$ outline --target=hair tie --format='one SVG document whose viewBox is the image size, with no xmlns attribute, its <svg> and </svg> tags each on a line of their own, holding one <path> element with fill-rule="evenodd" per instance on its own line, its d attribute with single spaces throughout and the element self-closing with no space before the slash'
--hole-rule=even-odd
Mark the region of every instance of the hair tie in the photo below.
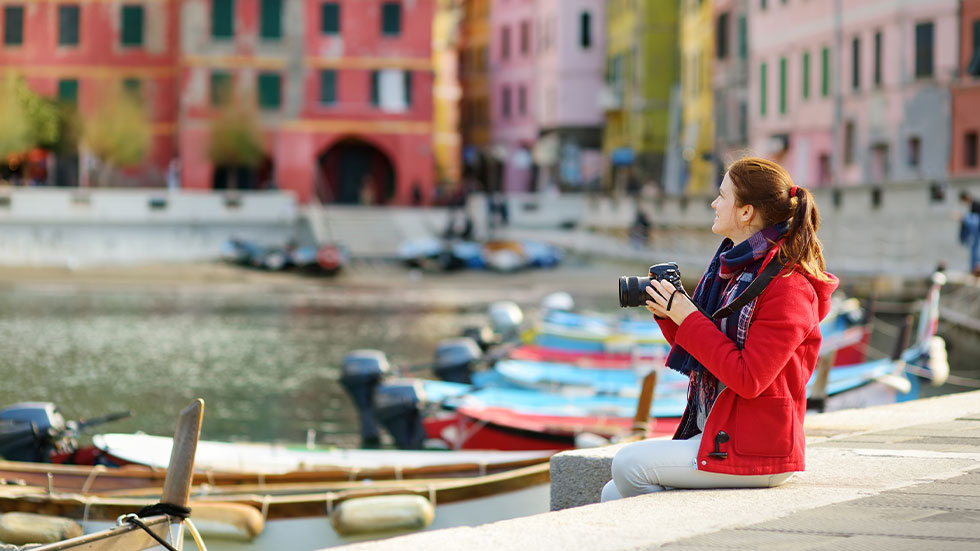
<svg viewBox="0 0 980 551">
<path fill-rule="evenodd" d="M 795 185 L 790 188 L 789 193 L 789 197 L 793 198 L 797 196 L 798 186 Z"/>
</svg>

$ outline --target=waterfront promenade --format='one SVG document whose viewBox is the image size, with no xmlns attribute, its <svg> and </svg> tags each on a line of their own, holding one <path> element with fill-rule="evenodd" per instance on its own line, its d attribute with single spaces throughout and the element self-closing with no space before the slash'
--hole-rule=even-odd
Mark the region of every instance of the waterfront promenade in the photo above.
<svg viewBox="0 0 980 551">
<path fill-rule="evenodd" d="M 814 415 L 807 418 L 807 469 L 781 487 L 771 489 L 671 491 L 606 503 L 573 507 L 549 513 L 485 525 L 428 532 L 343 547 L 352 551 L 380 551 L 410 549 L 525 550 L 615 550 L 665 548 L 692 551 L 698 549 L 835 549 L 890 550 L 933 549 L 980 549 L 980 391 L 878 407 Z M 616 446 L 565 452 L 552 459 L 552 507 L 596 499 Z"/>
</svg>

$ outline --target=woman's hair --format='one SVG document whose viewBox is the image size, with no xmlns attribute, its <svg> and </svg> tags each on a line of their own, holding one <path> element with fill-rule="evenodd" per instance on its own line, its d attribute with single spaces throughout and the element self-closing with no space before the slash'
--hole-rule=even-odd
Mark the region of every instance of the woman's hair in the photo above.
<svg viewBox="0 0 980 551">
<path fill-rule="evenodd" d="M 797 266 L 806 273 L 819 279 L 826 280 L 823 246 L 817 236 L 820 219 L 813 195 L 805 188 L 796 186 L 784 168 L 774 162 L 759 157 L 747 157 L 730 164 L 728 172 L 734 188 L 735 201 L 738 206 L 752 205 L 760 215 L 765 227 L 788 221 L 789 225 L 784 242 L 779 251 L 780 259 L 787 266 Z M 795 187 L 795 197 L 790 195 Z"/>
</svg>

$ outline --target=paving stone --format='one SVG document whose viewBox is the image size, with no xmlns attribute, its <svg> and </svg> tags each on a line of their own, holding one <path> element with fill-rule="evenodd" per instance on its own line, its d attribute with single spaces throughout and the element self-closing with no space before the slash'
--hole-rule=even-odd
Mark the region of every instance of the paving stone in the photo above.
<svg viewBox="0 0 980 551">
<path fill-rule="evenodd" d="M 694 551 L 701 549 L 753 550 L 765 549 L 767 551 L 796 551 L 813 549 L 840 538 L 836 536 L 778 532 L 748 529 L 738 529 L 718 532 L 698 536 L 667 544 L 662 547 L 668 549 L 676 549 L 680 551 Z"/>
<path fill-rule="evenodd" d="M 904 508 L 916 508 L 942 510 L 980 511 L 980 500 L 974 495 L 957 496 L 941 495 L 896 493 L 890 492 L 861 499 L 851 503 L 865 507 Z"/>
<path fill-rule="evenodd" d="M 980 493 L 977 486 L 965 484 L 951 484 L 943 482 L 939 482 L 927 485 L 914 486 L 897 490 L 895 491 L 906 494 L 922 494 L 942 496 L 975 496 L 980 500 Z"/>
<path fill-rule="evenodd" d="M 921 551 L 929 549 L 935 549 L 945 551 L 977 551 L 977 543 L 968 541 L 942 540 L 925 540 L 917 538 L 907 538 L 888 536 L 874 536 L 859 535 L 835 538 L 817 547 L 808 548 L 808 551 Z"/>
</svg>

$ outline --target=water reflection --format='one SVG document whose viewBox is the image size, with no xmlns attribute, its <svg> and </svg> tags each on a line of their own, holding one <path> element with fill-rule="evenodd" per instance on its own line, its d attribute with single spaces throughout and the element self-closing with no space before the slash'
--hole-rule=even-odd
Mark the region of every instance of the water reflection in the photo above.
<svg viewBox="0 0 980 551">
<path fill-rule="evenodd" d="M 130 409 L 135 417 L 104 428 L 116 432 L 141 430 L 156 434 L 171 434 L 176 413 L 193 397 L 203 397 L 207 405 L 203 438 L 303 441 L 310 427 L 320 432 L 320 442 L 349 446 L 357 444 L 356 417 L 336 380 L 340 359 L 349 350 L 363 347 L 383 349 L 394 364 L 415 364 L 429 360 L 437 340 L 457 334 L 464 323 L 482 323 L 484 309 L 428 308 L 413 304 L 395 310 L 379 301 L 360 301 L 358 306 L 321 304 L 304 296 L 176 291 L 112 291 L 95 289 L 20 288 L 0 290 L 0 357 L 4 363 L 5 383 L 0 390 L 0 404 L 37 400 L 56 402 L 68 417 L 77 418 Z"/>
</svg>

